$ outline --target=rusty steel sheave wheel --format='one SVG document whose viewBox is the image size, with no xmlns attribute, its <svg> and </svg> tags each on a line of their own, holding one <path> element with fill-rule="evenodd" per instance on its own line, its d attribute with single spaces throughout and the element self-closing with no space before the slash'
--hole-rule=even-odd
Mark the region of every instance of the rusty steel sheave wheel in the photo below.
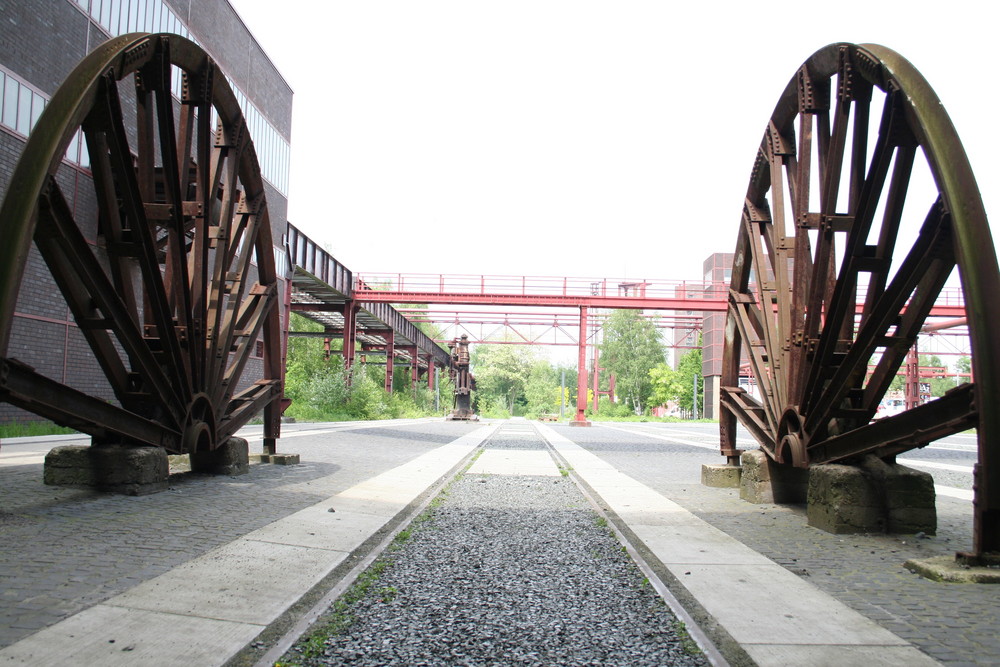
<svg viewBox="0 0 1000 667">
<path fill-rule="evenodd" d="M 135 33 L 111 40 L 86 57 L 55 94 L 34 129 L 15 172 L 0 213 L 4 237 L 0 257 L 0 398 L 106 441 L 156 445 L 178 453 L 213 449 L 264 408 L 268 437 L 277 437 L 280 384 L 280 323 L 272 238 L 259 164 L 240 106 L 216 64 L 195 44 L 176 35 Z M 14 307 L 32 238 L 113 390 L 117 405 L 54 381 L 7 357 Z M 89 151 L 97 219 L 75 212 L 69 201 L 80 193 L 64 193 L 55 177 L 68 147 L 81 128 Z M 241 386 L 241 379 L 261 334 L 264 342 L 263 379 Z"/>
<path fill-rule="evenodd" d="M 996 449 L 1000 442 L 1000 410 L 987 408 L 1000 394 L 1000 302 L 1000 275 L 978 187 L 955 129 L 931 87 L 906 59 L 879 45 L 832 44 L 814 54 L 790 81 L 774 110 L 753 168 L 742 214 L 732 276 L 722 376 L 721 453 L 735 463 L 737 417 L 775 462 L 797 466 L 856 460 L 869 453 L 886 458 L 967 428 L 978 428 L 979 462 L 976 473 L 975 552 L 1000 552 L 1000 472 Z M 879 404 L 957 265 L 971 337 L 974 384 L 964 385 L 943 397 L 889 418 L 872 422 Z M 739 387 L 740 366 L 746 359 L 759 392 L 756 397 Z"/>
</svg>

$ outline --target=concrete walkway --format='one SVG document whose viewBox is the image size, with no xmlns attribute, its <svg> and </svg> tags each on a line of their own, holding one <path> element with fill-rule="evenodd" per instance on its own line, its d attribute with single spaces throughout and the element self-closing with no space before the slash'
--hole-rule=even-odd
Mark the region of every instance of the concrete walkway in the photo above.
<svg viewBox="0 0 1000 667">
<path fill-rule="evenodd" d="M 0 664 L 222 665 L 274 626 L 290 607 L 353 567 L 358 549 L 409 510 L 416 501 L 489 438 L 499 424 L 475 425 L 412 420 L 371 424 L 302 425 L 286 431 L 283 450 L 303 452 L 302 466 L 255 466 L 247 477 L 180 479 L 168 492 L 138 499 L 40 485 L 40 460 L 48 443 L 5 443 L 0 457 L 3 497 L 0 513 L 0 631 Z M 832 536 L 800 527 L 791 511 L 733 501 L 723 490 L 702 488 L 692 473 L 709 444 L 696 433 L 640 434 L 619 426 L 571 429 L 524 422 L 525 430 L 543 434 L 557 452 L 558 464 L 545 451 L 490 449 L 473 462 L 472 474 L 556 476 L 568 467 L 684 591 L 694 616 L 717 626 L 758 665 L 934 665 L 931 655 L 955 664 L 989 663 L 1000 619 L 976 606 L 957 607 L 954 599 L 995 597 L 981 586 L 970 590 L 911 578 L 895 561 L 876 572 L 874 562 L 897 559 L 882 537 Z M 928 626 L 904 627 L 897 602 L 910 609 L 939 608 L 942 627 L 976 629 L 972 649 L 940 637 L 924 642 Z M 819 571 L 820 558 L 844 573 L 826 593 L 817 584 L 831 578 Z M 958 607 L 971 616 L 943 618 Z M 787 555 L 800 557 L 794 566 L 780 560 Z"/>
<path fill-rule="evenodd" d="M 796 665 L 841 665 L 866 663 L 915 667 L 939 664 L 906 642 L 785 569 L 717 529 L 655 491 L 624 474 L 543 424 L 536 426 L 572 470 L 596 493 L 602 503 L 617 516 L 715 621 L 762 667 Z"/>
<path fill-rule="evenodd" d="M 0 663 L 34 665 L 221 665 L 235 655 L 365 542 L 439 480 L 450 473 L 496 429 L 496 425 L 488 425 L 329 498 L 272 523 L 40 631 L 0 651 Z"/>
</svg>

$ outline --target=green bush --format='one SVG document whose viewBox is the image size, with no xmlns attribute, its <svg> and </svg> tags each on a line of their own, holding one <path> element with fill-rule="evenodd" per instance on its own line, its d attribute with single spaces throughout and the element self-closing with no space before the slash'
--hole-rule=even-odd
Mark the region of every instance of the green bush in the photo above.
<svg viewBox="0 0 1000 667">
<path fill-rule="evenodd" d="M 613 403 L 608 396 L 600 396 L 597 414 L 593 413 L 592 404 L 588 404 L 586 415 L 603 419 L 613 419 L 634 417 L 635 413 L 631 407 L 623 402 Z"/>
<path fill-rule="evenodd" d="M 479 404 L 479 411 L 482 416 L 488 418 L 506 419 L 511 417 L 511 413 L 508 409 L 504 398 L 500 396 L 494 396 Z"/>
</svg>

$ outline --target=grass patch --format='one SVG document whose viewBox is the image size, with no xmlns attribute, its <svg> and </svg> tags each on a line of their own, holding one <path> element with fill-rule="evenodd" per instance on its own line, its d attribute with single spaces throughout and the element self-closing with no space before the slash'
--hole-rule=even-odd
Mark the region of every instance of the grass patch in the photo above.
<svg viewBox="0 0 1000 667">
<path fill-rule="evenodd" d="M 7 424 L 0 424 L 0 438 L 32 437 L 52 435 L 58 435 L 77 434 L 79 432 L 67 427 L 58 426 L 52 422 L 46 421 L 34 421 L 30 422 L 15 422 Z"/>
<path fill-rule="evenodd" d="M 383 603 L 389 603 L 393 601 L 397 595 L 398 591 L 395 587 L 391 586 L 383 586 L 379 591 L 379 597 Z"/>
<path fill-rule="evenodd" d="M 318 658 L 323 655 L 327 639 L 342 633 L 354 622 L 354 615 L 350 609 L 367 594 L 379 580 L 380 576 L 389 564 L 389 559 L 379 558 L 361 574 L 350 588 L 339 598 L 334 602 L 328 615 L 322 625 L 314 628 L 307 637 L 301 640 L 296 647 L 306 659 Z"/>
<path fill-rule="evenodd" d="M 674 629 L 678 636 L 682 647 L 689 655 L 696 656 L 702 655 L 702 650 L 691 636 L 686 627 L 685 623 L 678 620 L 675 624 Z"/>
</svg>

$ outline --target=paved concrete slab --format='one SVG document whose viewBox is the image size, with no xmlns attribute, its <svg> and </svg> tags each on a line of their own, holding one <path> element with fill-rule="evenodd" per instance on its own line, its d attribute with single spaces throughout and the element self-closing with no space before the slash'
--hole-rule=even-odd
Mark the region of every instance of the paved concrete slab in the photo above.
<svg viewBox="0 0 1000 667">
<path fill-rule="evenodd" d="M 469 474 L 519 475 L 536 476 L 557 476 L 561 474 L 554 460 L 547 451 L 541 450 L 495 449 L 486 449 L 477 459 L 469 469 Z"/>
<path fill-rule="evenodd" d="M 687 520 L 678 521 L 683 515 L 679 513 L 670 513 L 661 524 L 633 523 L 622 517 L 633 531 L 657 556 L 665 564 L 681 566 L 696 564 L 701 565 L 717 564 L 726 566 L 741 565 L 773 565 L 773 561 L 736 541 L 727 535 L 702 521 L 698 523 Z M 668 519 L 678 522 L 671 524 Z M 689 517 L 697 518 L 687 513 Z"/>
<path fill-rule="evenodd" d="M 7 664 L 223 664 L 304 595 L 360 545 L 453 468 L 498 427 L 489 424 L 322 501 L 265 526 L 143 583 L 0 650 L 0 662 Z"/>
<path fill-rule="evenodd" d="M 334 551 L 344 551 L 346 545 L 359 544 L 383 527 L 388 519 L 385 514 L 360 512 L 343 509 L 332 513 L 318 506 L 298 513 L 254 532 L 253 539 L 263 542 Z M 398 508 L 397 512 L 402 510 L 405 505 Z"/>
<path fill-rule="evenodd" d="M 915 659 L 913 647 L 879 646 L 839 646 L 835 653 L 822 660 L 817 660 L 816 651 L 811 647 L 765 644 L 758 645 L 746 644 L 742 647 L 758 665 L 773 665 L 785 667 L 799 665 L 807 665 L 811 667 L 837 667 L 867 665 L 882 667 L 908 667 L 926 664 L 929 659 L 921 654 Z"/>
<path fill-rule="evenodd" d="M 860 646 L 877 654 L 890 647 L 894 658 L 913 666 L 938 664 L 904 640 L 736 540 L 683 510 L 654 490 L 638 482 L 546 426 L 538 425 L 539 431 L 571 467 L 620 518 L 629 517 L 628 526 L 699 603 L 762 666 L 798 664 L 821 665 L 857 664 L 844 659 L 845 651 L 858 651 Z M 655 520 L 648 519 L 659 508 L 663 510 Z"/>
<path fill-rule="evenodd" d="M 111 606 L 238 622 L 264 626 L 278 616 L 346 557 L 348 552 L 294 546 L 243 538 L 129 590 L 105 603 Z"/>
<path fill-rule="evenodd" d="M 198 617 L 190 617 L 103 605 L 90 608 L 60 623 L 58 637 L 46 632 L 46 641 L 23 641 L 6 648 L 0 654 L 0 663 L 30 665 L 99 665 L 106 667 L 153 665 L 160 667 L 186 667 L 224 663 L 224 656 L 232 656 L 261 632 L 262 626 Z"/>
</svg>

